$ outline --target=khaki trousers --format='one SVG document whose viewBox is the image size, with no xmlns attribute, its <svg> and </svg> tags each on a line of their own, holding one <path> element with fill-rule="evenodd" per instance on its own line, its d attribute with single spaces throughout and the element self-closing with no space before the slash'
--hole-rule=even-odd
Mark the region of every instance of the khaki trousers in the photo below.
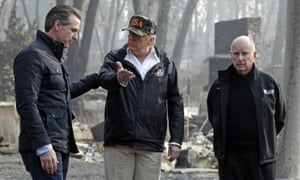
<svg viewBox="0 0 300 180">
<path fill-rule="evenodd" d="M 125 146 L 115 146 L 113 147 L 104 147 L 104 156 L 105 170 L 106 180 L 160 180 L 160 173 L 162 157 L 162 152 L 153 152 L 138 150 Z"/>
</svg>

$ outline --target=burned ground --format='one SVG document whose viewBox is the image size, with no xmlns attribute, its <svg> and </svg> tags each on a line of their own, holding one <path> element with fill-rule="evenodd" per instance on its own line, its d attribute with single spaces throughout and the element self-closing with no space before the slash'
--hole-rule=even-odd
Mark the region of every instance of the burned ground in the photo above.
<svg viewBox="0 0 300 180">
<path fill-rule="evenodd" d="M 72 180 L 104 180 L 104 165 L 103 161 L 93 162 L 89 162 L 84 160 L 72 158 L 71 157 L 70 162 L 68 177 L 67 179 Z M 29 180 L 31 179 L 29 175 L 26 171 L 22 163 L 19 153 L 15 152 L 0 152 L 0 180 Z M 195 171 L 186 171 L 186 172 L 178 170 L 173 172 L 162 172 L 162 176 L 161 180 L 216 180 L 216 173 Z"/>
</svg>

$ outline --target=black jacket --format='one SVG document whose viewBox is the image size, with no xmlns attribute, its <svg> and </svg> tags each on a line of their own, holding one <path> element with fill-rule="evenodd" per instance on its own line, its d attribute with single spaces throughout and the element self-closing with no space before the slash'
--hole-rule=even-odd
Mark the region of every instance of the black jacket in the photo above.
<svg viewBox="0 0 300 180">
<path fill-rule="evenodd" d="M 284 98 L 278 83 L 270 75 L 258 70 L 254 65 L 254 71 L 253 75 L 249 80 L 249 86 L 253 95 L 256 106 L 257 126 L 258 126 L 259 148 L 260 162 L 263 163 L 271 162 L 276 160 L 277 150 L 276 148 L 277 144 L 277 136 L 283 127 L 286 114 Z M 211 122 L 214 130 L 214 146 L 215 156 L 220 159 L 224 159 L 226 148 L 225 146 L 226 142 L 226 125 L 228 94 L 230 74 L 233 70 L 233 66 L 230 66 L 226 71 L 219 71 L 218 78 L 212 86 L 209 92 L 207 100 L 209 121 Z"/>
<path fill-rule="evenodd" d="M 182 97 L 179 92 L 176 68 L 174 64 L 170 62 L 165 53 L 161 52 L 156 48 L 156 52 L 161 62 L 154 66 L 146 75 L 143 82 L 136 68 L 130 62 L 123 60 L 126 54 L 127 45 L 120 49 L 112 51 L 106 55 L 104 62 L 99 74 L 101 81 L 101 86 L 108 90 L 105 111 L 105 132 L 104 137 L 105 139 L 104 146 L 121 145 L 126 145 L 135 149 L 146 150 L 156 152 L 162 152 L 167 128 L 167 115 L 168 113 L 170 132 L 170 142 L 182 143 L 184 131 L 184 118 Z M 129 81 L 126 87 L 121 86 L 117 79 L 117 70 L 116 61 L 120 61 L 125 69 L 132 71 L 137 76 Z"/>
<path fill-rule="evenodd" d="M 52 144 L 55 150 L 60 151 L 65 153 L 78 151 L 75 143 L 71 121 L 72 115 L 71 102 L 71 98 L 78 96 L 91 89 L 99 86 L 97 73 L 92 74 L 76 82 L 70 83 L 68 73 L 61 60 L 64 47 L 62 43 L 55 41 L 43 32 L 39 31 L 37 33 L 36 40 L 19 52 L 15 59 L 14 64 L 15 89 L 17 110 L 20 116 L 20 124 L 19 151 L 33 151 L 47 144 Z"/>
</svg>

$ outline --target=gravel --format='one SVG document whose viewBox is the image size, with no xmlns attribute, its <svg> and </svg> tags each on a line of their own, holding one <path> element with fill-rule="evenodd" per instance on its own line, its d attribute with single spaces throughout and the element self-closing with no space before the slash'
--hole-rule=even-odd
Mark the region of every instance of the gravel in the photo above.
<svg viewBox="0 0 300 180">
<path fill-rule="evenodd" d="M 30 180 L 31 178 L 29 174 L 25 169 L 20 156 L 18 152 L 4 151 L 0 151 L 0 180 Z M 72 180 L 104 180 L 104 165 L 103 161 L 94 162 L 90 162 L 83 160 L 72 158 L 70 158 L 70 162 L 68 175 L 67 179 Z M 209 172 L 185 171 L 183 172 L 179 170 L 172 172 L 162 172 L 161 180 L 217 180 L 216 172 Z"/>
</svg>

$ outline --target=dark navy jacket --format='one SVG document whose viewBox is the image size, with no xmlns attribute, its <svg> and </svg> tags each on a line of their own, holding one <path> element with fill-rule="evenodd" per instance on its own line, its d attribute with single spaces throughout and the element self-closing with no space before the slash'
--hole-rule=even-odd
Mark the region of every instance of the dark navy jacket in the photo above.
<svg viewBox="0 0 300 180">
<path fill-rule="evenodd" d="M 45 33 L 38 30 L 36 40 L 19 52 L 15 59 L 14 64 L 15 89 L 16 97 L 16 104 L 20 119 L 19 151 L 31 151 L 35 152 L 37 148 L 39 148 L 47 144 L 52 144 L 55 150 L 66 153 L 73 152 L 78 152 L 75 142 L 71 122 L 72 116 L 71 99 L 80 95 L 86 92 L 92 88 L 98 88 L 98 73 L 91 74 L 80 80 L 70 83 L 68 73 L 61 60 L 64 48 L 63 44 L 52 39 Z"/>
<path fill-rule="evenodd" d="M 112 51 L 106 55 L 104 62 L 99 74 L 101 81 L 101 86 L 108 90 L 105 111 L 105 125 L 104 146 L 125 145 L 137 149 L 158 152 L 162 152 L 164 148 L 164 143 L 167 127 L 167 118 L 169 119 L 170 137 L 170 142 L 182 143 L 184 132 L 184 117 L 182 97 L 179 92 L 176 68 L 174 64 L 170 62 L 165 53 L 161 52 L 157 49 L 155 49 L 160 61 L 160 62 L 147 72 L 143 81 L 134 65 L 129 62 L 124 60 L 126 54 L 127 45 L 120 49 Z M 117 79 L 117 70 L 116 61 L 120 61 L 125 69 L 132 71 L 137 76 L 129 81 L 126 87 L 121 86 Z"/>
</svg>

